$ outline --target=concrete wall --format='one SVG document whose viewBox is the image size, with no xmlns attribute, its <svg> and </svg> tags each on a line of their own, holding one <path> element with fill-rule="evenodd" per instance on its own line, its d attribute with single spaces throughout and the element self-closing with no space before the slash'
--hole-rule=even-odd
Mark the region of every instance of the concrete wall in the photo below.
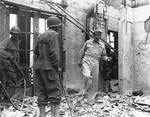
<svg viewBox="0 0 150 117">
<path fill-rule="evenodd" d="M 150 74 L 149 70 L 150 68 L 150 45 L 149 36 L 147 43 L 146 42 L 146 38 L 147 34 L 144 29 L 144 22 L 150 15 L 149 16 L 150 9 L 150 5 L 145 5 L 145 6 L 134 8 L 133 9 L 128 7 L 126 8 L 122 8 L 120 11 L 119 30 L 119 46 L 118 44 L 119 50 L 119 81 L 120 91 L 123 93 L 132 92 L 130 91 L 136 90 L 143 89 L 144 92 L 148 92 L 149 94 L 150 84 L 150 78 L 149 80 Z M 115 29 L 115 27 L 114 27 L 111 29 Z"/>
<path fill-rule="evenodd" d="M 149 36 L 147 43 L 146 42 L 147 34 L 144 29 L 144 21 L 150 16 L 149 11 L 150 13 L 150 5 L 145 5 L 145 6 L 134 8 L 133 9 L 128 7 L 129 8 L 122 8 L 120 11 L 119 30 L 119 46 L 118 44 L 119 50 L 119 82 L 120 90 L 122 93 L 131 92 L 132 90 L 136 90 L 143 89 L 144 92 L 149 93 L 150 93 L 150 78 L 150 71 L 149 73 L 150 67 L 150 43 Z M 115 29 L 114 27 L 111 29 Z"/>
<path fill-rule="evenodd" d="M 134 27 L 133 31 L 134 43 L 134 70 L 135 68 L 134 76 L 135 74 L 134 81 L 134 89 L 143 89 L 144 91 L 149 93 L 150 91 L 150 39 L 149 41 L 150 37 L 149 38 L 146 44 L 146 35 L 147 35 L 144 29 L 144 22 L 150 15 L 150 5 L 146 5 L 148 6 L 144 6 L 136 8 L 133 9 L 133 21 Z"/>
<path fill-rule="evenodd" d="M 143 89 L 144 92 L 149 93 L 150 85 L 150 78 L 149 80 L 150 74 L 149 70 L 150 68 L 150 44 L 149 37 L 147 43 L 146 42 L 146 38 L 147 34 L 144 29 L 144 22 L 150 15 L 149 16 L 150 9 L 150 5 L 146 5 L 141 7 L 130 9 L 132 8 L 122 9 L 120 12 L 121 16 L 119 26 L 119 84 L 121 92 L 123 92 L 124 93 L 129 91 Z"/>
<path fill-rule="evenodd" d="M 120 10 L 121 18 L 120 16 L 119 27 L 119 46 L 118 44 L 119 50 L 118 49 L 119 56 L 119 86 L 120 92 L 123 93 L 131 92 L 133 88 L 134 69 L 133 68 L 134 64 L 133 63 L 133 38 L 132 34 L 133 29 L 132 18 L 132 9 L 128 7 L 127 8 L 123 8 Z"/>
</svg>

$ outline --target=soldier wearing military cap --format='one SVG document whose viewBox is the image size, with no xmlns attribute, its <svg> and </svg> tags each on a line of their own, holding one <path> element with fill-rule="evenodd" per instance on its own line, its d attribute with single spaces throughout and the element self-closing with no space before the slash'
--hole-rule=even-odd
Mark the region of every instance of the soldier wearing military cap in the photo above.
<svg viewBox="0 0 150 117">
<path fill-rule="evenodd" d="M 84 79 L 84 86 L 82 92 L 84 96 L 86 94 L 90 102 L 94 100 L 96 95 L 98 91 L 98 87 L 99 71 L 99 63 L 100 59 L 102 59 L 106 61 L 110 61 L 112 59 L 108 57 L 107 56 L 105 48 L 105 45 L 100 41 L 102 31 L 100 30 L 95 30 L 93 33 L 93 37 L 95 38 L 92 38 L 86 41 L 82 49 L 81 48 L 81 53 L 79 63 L 80 68 L 82 65 L 82 72 Z"/>
<path fill-rule="evenodd" d="M 16 63 L 18 62 L 19 54 L 18 52 L 19 46 L 20 41 L 19 36 L 21 33 L 21 31 L 19 27 L 15 26 L 13 27 L 12 27 L 10 31 L 11 37 L 3 40 L 0 43 L 0 79 L 7 91 L 10 96 L 10 98 L 13 94 L 15 90 L 15 86 L 17 85 L 18 80 L 16 71 L 12 64 L 10 60 L 12 60 L 16 62 Z"/>
<path fill-rule="evenodd" d="M 34 64 L 36 78 L 35 81 L 35 87 L 37 87 L 38 91 L 37 93 L 38 97 L 38 104 L 40 111 L 40 117 L 45 117 L 45 106 L 49 103 L 51 107 L 51 117 L 57 117 L 59 105 L 60 104 L 61 96 L 62 92 L 58 74 L 59 69 L 60 71 L 59 64 L 59 56 L 58 37 L 57 29 L 61 24 L 61 20 L 55 16 L 52 16 L 48 18 L 47 21 L 48 30 L 44 33 L 40 35 L 35 48 L 35 66 Z"/>
</svg>

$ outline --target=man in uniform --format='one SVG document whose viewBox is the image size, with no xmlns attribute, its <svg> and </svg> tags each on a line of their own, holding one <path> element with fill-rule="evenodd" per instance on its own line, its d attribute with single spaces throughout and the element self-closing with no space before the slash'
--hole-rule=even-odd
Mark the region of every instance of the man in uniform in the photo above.
<svg viewBox="0 0 150 117">
<path fill-rule="evenodd" d="M 81 55 L 79 63 L 80 68 L 82 65 L 82 73 L 84 77 L 84 88 L 82 92 L 83 94 L 87 94 L 88 95 L 88 99 L 92 101 L 93 100 L 94 100 L 96 95 L 98 91 L 98 87 L 99 71 L 99 63 L 100 59 L 102 59 L 106 61 L 110 61 L 112 59 L 108 57 L 107 57 L 106 53 L 105 46 L 100 40 L 101 36 L 101 30 L 95 30 L 93 33 L 94 38 L 92 38 L 86 41 L 81 51 Z"/>
<path fill-rule="evenodd" d="M 21 32 L 19 27 L 15 26 L 13 27 L 12 27 L 10 31 L 11 37 L 0 42 L 0 80 L 3 84 L 6 89 L 6 90 L 10 96 L 10 98 L 13 94 L 15 90 L 15 87 L 19 79 L 17 78 L 17 74 L 15 68 L 12 63 L 11 60 L 15 62 L 18 62 L 19 52 L 18 54 L 19 45 L 20 41 L 19 36 Z"/>
<path fill-rule="evenodd" d="M 49 103 L 51 106 L 51 117 L 57 117 L 59 105 L 61 100 L 61 96 L 62 92 L 59 78 L 59 74 L 58 72 L 60 71 L 59 64 L 59 56 L 58 37 L 58 33 L 56 32 L 59 25 L 60 27 L 61 23 L 60 19 L 55 16 L 50 16 L 47 21 L 47 25 L 49 29 L 44 33 L 40 35 L 36 45 L 35 48 L 35 66 L 34 64 L 35 72 L 35 88 L 39 89 L 38 90 L 37 94 L 38 96 L 38 104 L 40 111 L 40 117 L 45 117 L 45 106 Z"/>
<path fill-rule="evenodd" d="M 106 48 L 107 56 L 112 58 L 112 60 L 110 61 L 104 61 L 103 66 L 103 70 L 102 71 L 105 83 L 105 85 L 104 89 L 105 93 L 109 93 L 107 92 L 111 91 L 110 83 L 110 79 L 111 80 L 115 78 L 116 80 L 117 76 L 116 77 L 117 73 L 115 73 L 119 70 L 116 69 L 117 65 L 117 61 L 114 51 L 113 52 L 110 48 Z"/>
</svg>

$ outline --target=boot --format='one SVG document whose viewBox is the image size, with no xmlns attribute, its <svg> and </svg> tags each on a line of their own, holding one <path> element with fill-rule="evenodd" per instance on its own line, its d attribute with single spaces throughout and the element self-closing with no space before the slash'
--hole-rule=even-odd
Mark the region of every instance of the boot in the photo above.
<svg viewBox="0 0 150 117">
<path fill-rule="evenodd" d="M 59 106 L 57 105 L 54 106 L 53 104 L 51 107 L 51 117 L 58 117 L 59 113 L 58 115 Z"/>
<path fill-rule="evenodd" d="M 45 106 L 40 106 L 39 108 L 40 112 L 40 116 L 38 117 L 46 117 L 45 108 Z"/>
<path fill-rule="evenodd" d="M 110 81 L 108 80 L 106 80 L 105 87 L 105 92 L 108 93 L 110 89 Z"/>
</svg>

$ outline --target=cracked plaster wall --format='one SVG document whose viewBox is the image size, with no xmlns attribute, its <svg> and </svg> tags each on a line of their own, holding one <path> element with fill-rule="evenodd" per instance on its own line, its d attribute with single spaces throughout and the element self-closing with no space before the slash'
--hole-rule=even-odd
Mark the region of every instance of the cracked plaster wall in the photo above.
<svg viewBox="0 0 150 117">
<path fill-rule="evenodd" d="M 144 22 L 150 15 L 150 5 L 146 5 L 148 6 L 144 6 L 136 8 L 133 9 L 134 15 L 133 14 L 134 30 L 133 28 L 134 32 L 133 34 L 134 38 L 134 89 L 143 89 L 144 91 L 145 92 L 150 93 L 150 60 L 150 38 L 149 36 L 148 40 L 146 44 L 146 38 L 147 34 L 144 29 Z"/>
<path fill-rule="evenodd" d="M 150 85 L 150 71 L 149 73 L 150 67 L 150 44 L 149 37 L 147 43 L 146 42 L 146 38 L 147 34 L 144 29 L 144 22 L 150 15 L 149 16 L 150 9 L 150 5 L 146 5 L 144 6 L 143 6 L 135 8 L 131 9 L 133 8 L 122 9 L 121 12 L 121 17 L 119 25 L 119 84 L 121 92 L 129 92 L 134 90 L 138 90 L 142 89 L 145 93 L 149 93 Z"/>
<path fill-rule="evenodd" d="M 123 8 L 120 10 L 121 18 L 120 16 L 119 27 L 119 46 L 118 44 L 119 50 L 118 49 L 119 56 L 118 54 L 119 60 L 119 86 L 120 92 L 124 93 L 129 92 L 133 89 L 133 80 L 134 76 L 133 72 L 134 70 L 133 65 L 134 67 L 133 58 L 133 32 L 132 15 L 132 8 L 128 7 L 127 8 Z"/>
</svg>

